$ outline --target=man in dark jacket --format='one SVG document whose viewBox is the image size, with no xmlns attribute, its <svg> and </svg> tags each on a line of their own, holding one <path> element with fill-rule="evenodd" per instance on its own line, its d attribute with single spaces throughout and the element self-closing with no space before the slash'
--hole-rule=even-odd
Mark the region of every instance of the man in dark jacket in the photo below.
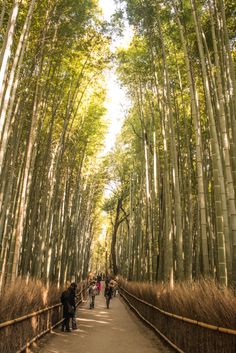
<svg viewBox="0 0 236 353">
<path fill-rule="evenodd" d="M 109 284 L 111 283 L 107 284 L 105 288 L 104 295 L 106 299 L 106 305 L 109 310 L 110 301 L 112 297 L 113 293 L 113 288 L 111 284 Z"/>
<path fill-rule="evenodd" d="M 72 328 L 73 330 L 77 329 L 76 316 L 76 291 L 77 287 L 76 283 L 72 282 L 74 283 L 71 283 L 71 289 L 72 287 L 71 291 L 70 298 L 72 305 L 74 309 L 72 319 Z"/>
<path fill-rule="evenodd" d="M 62 331 L 67 330 L 65 331 L 70 332 L 70 318 L 72 318 L 72 328 L 75 329 L 75 321 L 76 301 L 76 287 L 77 287 L 76 283 L 71 283 L 70 287 L 62 293 L 61 298 L 61 302 L 63 306 L 63 317 L 64 319 L 62 323 Z"/>
</svg>

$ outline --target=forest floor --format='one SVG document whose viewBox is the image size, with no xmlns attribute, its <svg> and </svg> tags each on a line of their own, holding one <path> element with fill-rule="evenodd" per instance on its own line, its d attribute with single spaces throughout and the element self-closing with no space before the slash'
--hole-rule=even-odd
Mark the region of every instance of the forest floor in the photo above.
<svg viewBox="0 0 236 353">
<path fill-rule="evenodd" d="M 171 353 L 172 351 L 157 336 L 154 332 L 145 326 L 127 306 L 120 297 L 119 295 L 111 300 L 110 309 L 106 308 L 104 295 L 103 297 L 103 290 L 100 295 L 96 296 L 95 309 L 89 310 L 87 301 L 77 310 L 77 329 L 69 333 L 65 332 L 61 332 L 59 328 L 47 335 L 39 341 L 39 346 L 34 348 L 32 352 L 47 353 Z"/>
</svg>

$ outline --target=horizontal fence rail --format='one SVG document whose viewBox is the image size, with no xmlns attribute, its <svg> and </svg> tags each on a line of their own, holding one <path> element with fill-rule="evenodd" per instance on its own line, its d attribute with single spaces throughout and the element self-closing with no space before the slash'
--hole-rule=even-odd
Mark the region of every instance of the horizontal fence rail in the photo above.
<svg viewBox="0 0 236 353">
<path fill-rule="evenodd" d="M 62 315 L 63 311 L 62 305 L 63 304 L 59 303 L 54 305 L 37 311 L 12 320 L 6 322 L 0 323 L 0 352 L 4 352 L 19 353 L 23 352 L 34 342 L 45 334 L 50 331 L 57 326 L 63 321 Z M 81 289 L 77 295 L 77 299 L 76 306 L 80 305 L 86 296 L 87 284 L 84 284 Z"/>
<path fill-rule="evenodd" d="M 165 311 L 147 302 L 131 293 L 124 288 L 120 286 L 120 294 L 138 315 L 170 344 L 177 352 L 196 353 L 236 353 L 236 330 L 216 326 L 188 318 Z"/>
</svg>

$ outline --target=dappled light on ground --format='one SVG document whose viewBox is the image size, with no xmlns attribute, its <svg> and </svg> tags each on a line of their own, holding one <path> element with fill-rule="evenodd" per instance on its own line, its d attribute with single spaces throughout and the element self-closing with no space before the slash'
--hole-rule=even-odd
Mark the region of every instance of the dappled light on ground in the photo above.
<svg viewBox="0 0 236 353">
<path fill-rule="evenodd" d="M 83 322 L 94 322 L 102 324 L 108 324 L 108 322 L 95 320 L 93 319 L 78 319 L 79 323 L 80 321 Z"/>
<path fill-rule="evenodd" d="M 77 315 L 77 321 L 78 329 L 69 333 L 61 333 L 58 328 L 54 333 L 52 337 L 48 338 L 45 344 L 45 348 L 40 349 L 40 353 L 105 353 L 110 352 L 112 346 L 112 353 L 166 353 L 170 351 L 162 344 L 154 333 L 145 327 L 125 305 L 119 297 L 113 298 L 111 301 L 110 309 L 105 309 L 105 299 L 103 295 L 98 295 L 95 301 L 95 309 L 90 311 L 88 302 L 84 303 L 82 308 L 79 308 Z"/>
</svg>

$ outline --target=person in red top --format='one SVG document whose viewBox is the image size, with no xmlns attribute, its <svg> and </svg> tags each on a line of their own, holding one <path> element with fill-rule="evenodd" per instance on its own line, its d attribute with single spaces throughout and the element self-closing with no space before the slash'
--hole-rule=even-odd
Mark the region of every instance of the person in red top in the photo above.
<svg viewBox="0 0 236 353">
<path fill-rule="evenodd" d="M 102 288 L 101 285 L 102 278 L 101 274 L 98 274 L 97 279 L 97 283 L 96 283 L 98 295 L 100 294 Z"/>
</svg>

